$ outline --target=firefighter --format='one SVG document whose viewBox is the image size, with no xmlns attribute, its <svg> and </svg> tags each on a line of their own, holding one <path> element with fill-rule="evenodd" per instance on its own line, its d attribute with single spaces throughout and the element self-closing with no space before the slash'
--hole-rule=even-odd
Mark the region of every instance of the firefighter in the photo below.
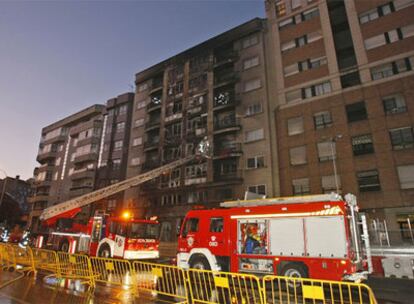
<svg viewBox="0 0 414 304">
<path fill-rule="evenodd" d="M 260 237 L 257 230 L 257 226 L 255 225 L 248 225 L 246 229 L 246 237 L 244 247 L 244 253 L 251 254 L 255 253 L 256 252 L 256 248 L 260 247 Z"/>
</svg>

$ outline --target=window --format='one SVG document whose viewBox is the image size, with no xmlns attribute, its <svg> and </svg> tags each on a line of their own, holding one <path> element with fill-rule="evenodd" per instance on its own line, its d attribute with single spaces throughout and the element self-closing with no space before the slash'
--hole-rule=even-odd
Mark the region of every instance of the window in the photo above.
<svg viewBox="0 0 414 304">
<path fill-rule="evenodd" d="M 352 148 L 354 156 L 362 155 L 367 154 L 374 153 L 374 149 L 372 137 L 370 134 L 366 134 L 364 135 L 363 135 L 352 137 Z"/>
<path fill-rule="evenodd" d="M 403 189 L 413 189 L 414 187 L 414 165 L 406 165 L 404 166 L 398 166 L 397 168 L 400 184 L 400 188 Z"/>
<path fill-rule="evenodd" d="M 289 27 L 295 25 L 295 20 L 292 16 L 291 18 L 289 18 L 279 22 L 279 29 L 281 29 Z"/>
<path fill-rule="evenodd" d="M 343 89 L 357 85 L 361 84 L 359 72 L 358 71 L 354 71 L 340 76 L 341 84 L 342 88 L 345 88 Z"/>
<path fill-rule="evenodd" d="M 114 149 L 112 150 L 116 151 L 121 150 L 123 146 L 123 141 L 121 140 L 117 141 L 115 141 L 114 145 Z"/>
<path fill-rule="evenodd" d="M 295 9 L 301 6 L 301 0 L 291 0 L 291 8 L 294 9 Z"/>
<path fill-rule="evenodd" d="M 379 17 L 378 11 L 377 7 L 376 9 L 371 10 L 364 13 L 359 16 L 360 23 L 363 24 L 376 19 Z"/>
<path fill-rule="evenodd" d="M 259 79 L 254 79 L 249 81 L 244 84 L 244 92 L 248 92 L 259 88 L 261 87 L 261 80 Z"/>
<path fill-rule="evenodd" d="M 301 89 L 297 89 L 286 93 L 286 95 L 285 95 L 287 103 L 292 103 L 296 101 L 300 101 L 302 98 L 302 93 Z"/>
<path fill-rule="evenodd" d="M 248 186 L 248 191 L 254 193 L 261 195 L 266 195 L 266 185 L 255 185 L 253 186 Z"/>
<path fill-rule="evenodd" d="M 317 144 L 318 154 L 319 161 L 321 162 L 329 160 L 332 160 L 336 155 L 336 142 L 326 141 L 325 142 L 321 142 Z"/>
<path fill-rule="evenodd" d="M 220 233 L 223 232 L 224 224 L 223 218 L 211 218 L 210 221 L 210 232 Z"/>
<path fill-rule="evenodd" d="M 135 166 L 140 165 L 140 158 L 138 157 L 134 157 L 136 158 L 132 158 L 131 161 L 131 166 Z"/>
<path fill-rule="evenodd" d="M 285 77 L 293 75 L 299 73 L 299 68 L 297 63 L 294 63 L 294 64 L 284 67 L 284 75 Z"/>
<path fill-rule="evenodd" d="M 125 122 L 120 122 L 116 124 L 116 132 L 120 132 L 124 130 L 125 128 Z"/>
<path fill-rule="evenodd" d="M 386 44 L 386 42 L 384 34 L 379 34 L 381 35 L 374 36 L 370 38 L 369 38 L 364 41 L 365 49 L 368 50 L 381 46 Z"/>
<path fill-rule="evenodd" d="M 184 226 L 183 233 L 182 232 L 182 237 L 185 237 L 189 234 L 187 233 L 196 232 L 198 231 L 199 223 L 199 219 L 197 218 L 189 218 L 186 222 Z"/>
<path fill-rule="evenodd" d="M 414 24 L 410 24 L 412 25 L 408 25 L 401 28 L 401 34 L 403 38 L 406 38 L 414 36 Z"/>
<path fill-rule="evenodd" d="M 396 94 L 388 96 L 382 98 L 383 103 L 384 111 L 386 115 L 395 114 L 405 112 L 407 111 L 407 109 L 404 97 L 400 94 Z"/>
<path fill-rule="evenodd" d="M 264 139 L 264 130 L 262 129 L 259 129 L 255 130 L 249 131 L 245 133 L 245 142 L 250 142 L 258 140 Z"/>
<path fill-rule="evenodd" d="M 258 37 L 255 33 L 254 35 L 252 35 L 244 39 L 243 39 L 242 43 L 242 47 L 245 48 L 247 48 L 254 45 L 258 43 Z"/>
<path fill-rule="evenodd" d="M 397 11 L 412 5 L 414 4 L 414 1 L 412 0 L 394 0 L 393 2 L 395 10 Z"/>
<path fill-rule="evenodd" d="M 329 175 L 331 176 L 322 176 L 321 181 L 322 185 L 322 189 L 323 193 L 327 193 L 336 192 L 341 188 L 341 185 L 340 180 L 338 175 L 337 177 L 338 189 L 337 189 L 334 175 Z"/>
<path fill-rule="evenodd" d="M 138 110 L 144 108 L 146 105 L 146 101 L 137 101 L 136 105 L 136 109 Z"/>
<path fill-rule="evenodd" d="M 315 129 L 321 129 L 326 128 L 332 126 L 333 122 L 332 123 L 331 113 L 328 111 L 323 111 L 325 112 L 321 112 L 314 114 L 314 121 Z"/>
<path fill-rule="evenodd" d="M 318 8 L 312 8 L 312 9 L 305 11 L 301 14 L 302 20 L 303 21 L 309 20 L 315 17 L 319 16 L 319 12 Z"/>
<path fill-rule="evenodd" d="M 287 51 L 296 47 L 296 41 L 294 40 L 289 41 L 284 43 L 282 43 L 281 47 L 281 51 L 283 52 Z"/>
<path fill-rule="evenodd" d="M 112 169 L 115 170 L 119 169 L 121 165 L 121 159 L 113 159 L 112 162 Z"/>
<path fill-rule="evenodd" d="M 388 63 L 375 67 L 371 68 L 371 76 L 373 80 L 376 80 L 393 76 L 394 75 L 408 71 L 412 70 L 412 64 L 413 58 L 411 57 L 409 58 L 405 58 L 392 62 Z"/>
<path fill-rule="evenodd" d="M 373 191 L 377 191 L 381 190 L 379 175 L 377 170 L 371 170 L 367 171 L 362 171 L 357 173 L 357 178 L 359 189 L 359 191 L 364 192 Z"/>
<path fill-rule="evenodd" d="M 142 144 L 142 137 L 136 137 L 138 138 L 134 138 L 133 141 L 133 146 L 143 145 Z"/>
<path fill-rule="evenodd" d="M 359 102 L 352 104 L 346 106 L 346 110 L 347 118 L 348 122 L 353 122 L 367 119 L 367 112 L 365 107 L 365 103 L 366 102 L 362 101 L 360 102 Z"/>
<path fill-rule="evenodd" d="M 121 115 L 126 113 L 128 108 L 128 107 L 127 105 L 123 105 L 119 107 L 119 114 Z"/>
<path fill-rule="evenodd" d="M 276 4 L 275 8 L 276 10 L 276 14 L 278 17 L 283 16 L 286 14 L 286 6 L 285 2 L 281 1 L 277 3 Z"/>
<path fill-rule="evenodd" d="M 302 99 L 311 98 L 317 96 L 323 95 L 328 93 L 331 92 L 331 85 L 329 81 L 322 83 L 313 85 L 309 87 L 303 88 L 301 90 L 301 95 Z"/>
<path fill-rule="evenodd" d="M 300 134 L 304 132 L 304 128 L 303 117 L 301 116 L 302 117 L 297 117 L 289 119 L 288 118 L 287 124 L 288 122 L 288 135 L 290 136 Z"/>
<path fill-rule="evenodd" d="M 359 19 L 361 24 L 363 24 L 374 20 L 382 16 L 388 15 L 389 14 L 395 11 L 394 3 L 390 2 L 388 3 L 380 6 L 376 8 L 363 13 L 359 15 Z M 396 0 L 398 1 L 393 2 L 398 2 L 402 0 Z M 403 0 L 404 1 L 406 2 L 407 1 Z"/>
<path fill-rule="evenodd" d="M 299 37 L 295 39 L 295 45 L 297 48 L 305 45 L 305 43 L 306 45 L 308 41 L 307 40 L 307 36 L 305 35 L 300 37 Z"/>
<path fill-rule="evenodd" d="M 412 148 L 414 147 L 414 137 L 413 128 L 411 127 L 403 127 L 405 128 L 392 129 L 389 131 L 392 145 L 394 150 L 399 150 L 403 149 Z"/>
<path fill-rule="evenodd" d="M 246 116 L 251 116 L 262 112 L 263 111 L 262 107 L 262 103 L 260 102 L 256 102 L 258 103 L 251 104 L 247 106 L 246 111 Z"/>
<path fill-rule="evenodd" d="M 144 125 L 144 119 L 143 118 L 135 120 L 134 127 L 139 127 Z"/>
<path fill-rule="evenodd" d="M 143 84 L 138 84 L 138 87 L 137 88 L 138 92 L 142 92 L 148 89 L 148 83 L 141 83 Z"/>
<path fill-rule="evenodd" d="M 292 180 L 292 184 L 293 192 L 294 195 L 306 195 L 310 193 L 309 180 L 308 178 L 303 178 L 299 179 L 296 179 Z"/>
<path fill-rule="evenodd" d="M 299 147 L 292 148 L 289 150 L 290 160 L 290 164 L 293 165 L 299 165 L 306 164 L 307 162 L 306 150 L 306 146 L 301 146 Z"/>
<path fill-rule="evenodd" d="M 259 65 L 259 57 L 257 56 L 252 58 L 251 58 L 244 61 L 243 64 L 243 69 L 246 70 L 248 69 L 256 66 Z"/>
<path fill-rule="evenodd" d="M 247 161 L 247 167 L 248 169 L 263 168 L 264 166 L 264 156 L 254 156 L 256 157 L 248 158 Z"/>
<path fill-rule="evenodd" d="M 397 28 L 397 29 L 389 31 L 384 34 L 386 42 L 389 44 L 397 41 L 403 39 L 403 38 L 402 34 L 401 29 Z"/>
</svg>

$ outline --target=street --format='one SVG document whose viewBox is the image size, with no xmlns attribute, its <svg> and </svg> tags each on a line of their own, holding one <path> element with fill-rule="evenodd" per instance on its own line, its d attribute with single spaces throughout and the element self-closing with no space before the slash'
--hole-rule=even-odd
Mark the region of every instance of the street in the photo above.
<svg viewBox="0 0 414 304">
<path fill-rule="evenodd" d="M 60 287 L 55 286 L 56 281 L 40 275 L 35 278 L 31 277 L 24 277 L 5 287 L 0 290 L 0 304 L 51 303 L 126 303 L 165 303 L 169 301 L 165 299 L 157 299 L 149 294 L 141 293 L 139 296 L 135 297 L 128 291 L 120 289 L 109 288 L 102 285 L 98 285 L 93 292 L 86 291 L 81 285 L 74 282 L 60 281 Z M 367 283 L 373 290 L 379 304 L 412 304 L 414 297 L 414 282 L 411 280 L 387 278 L 370 278 Z M 19 274 L 15 272 L 2 271 L 0 274 L 0 285 L 10 280 L 18 278 Z"/>
</svg>

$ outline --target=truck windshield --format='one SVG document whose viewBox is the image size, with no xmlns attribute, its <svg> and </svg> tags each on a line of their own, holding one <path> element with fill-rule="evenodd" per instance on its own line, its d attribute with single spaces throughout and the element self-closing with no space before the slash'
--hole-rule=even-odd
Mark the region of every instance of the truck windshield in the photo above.
<svg viewBox="0 0 414 304">
<path fill-rule="evenodd" d="M 159 224 L 141 223 L 131 223 L 129 226 L 128 233 L 128 237 L 131 238 L 140 238 L 153 239 L 157 239 L 159 236 Z"/>
</svg>

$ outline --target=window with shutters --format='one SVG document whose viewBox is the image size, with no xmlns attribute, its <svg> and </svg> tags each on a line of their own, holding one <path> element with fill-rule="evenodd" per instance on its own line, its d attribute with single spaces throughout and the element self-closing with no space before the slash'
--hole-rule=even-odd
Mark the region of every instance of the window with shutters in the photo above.
<svg viewBox="0 0 414 304">
<path fill-rule="evenodd" d="M 304 132 L 304 126 L 303 117 L 301 116 L 302 117 L 297 117 L 289 119 L 288 118 L 287 124 L 288 122 L 288 135 L 290 136 L 300 134 Z"/>
<path fill-rule="evenodd" d="M 142 137 L 136 137 L 138 138 L 134 138 L 133 141 L 133 146 L 143 145 L 142 144 Z"/>
<path fill-rule="evenodd" d="M 371 134 L 366 134 L 364 135 L 363 135 L 352 137 L 352 147 L 353 153 L 355 156 L 367 154 L 374 153 L 374 149 L 373 142 Z"/>
<path fill-rule="evenodd" d="M 285 94 L 287 104 L 288 103 L 292 103 L 296 101 L 300 101 L 302 98 L 302 93 L 301 89 L 296 89 L 298 90 L 295 90 L 288 92 Z"/>
<path fill-rule="evenodd" d="M 259 79 L 254 79 L 249 81 L 244 84 L 244 92 L 248 92 L 259 88 L 261 87 L 261 80 Z"/>
<path fill-rule="evenodd" d="M 320 162 L 331 160 L 336 156 L 336 142 L 326 141 L 325 142 L 321 142 L 317 144 L 318 154 L 318 158 Z"/>
<path fill-rule="evenodd" d="M 298 147 L 292 148 L 289 150 L 290 160 L 290 164 L 293 165 L 302 165 L 307 163 L 306 148 L 306 146 L 302 146 Z"/>
<path fill-rule="evenodd" d="M 259 58 L 257 55 L 256 57 L 250 58 L 246 60 L 244 60 L 243 65 L 243 69 L 246 70 L 259 65 Z"/>
<path fill-rule="evenodd" d="M 123 145 L 123 141 L 121 140 L 117 141 L 115 141 L 113 151 L 117 151 L 122 149 Z"/>
<path fill-rule="evenodd" d="M 367 171 L 363 171 L 357 172 L 357 179 L 360 193 L 361 192 L 377 191 L 381 190 L 379 175 L 377 170 L 371 170 Z"/>
<path fill-rule="evenodd" d="M 293 194 L 298 196 L 310 194 L 309 179 L 307 178 L 302 178 L 300 179 L 296 179 L 292 180 L 292 186 Z"/>
<path fill-rule="evenodd" d="M 331 175 L 327 176 L 322 176 L 321 180 L 322 188 L 323 193 L 326 193 L 337 192 L 336 184 L 335 179 L 335 175 Z M 341 185 L 339 176 L 336 176 L 336 178 L 338 185 L 338 189 L 340 193 Z"/>
<path fill-rule="evenodd" d="M 138 157 L 134 158 L 132 158 L 131 161 L 131 166 L 135 166 L 140 165 L 140 158 Z"/>
<path fill-rule="evenodd" d="M 411 127 L 404 127 L 402 128 L 392 129 L 389 131 L 390 135 L 391 142 L 394 150 L 399 150 L 403 149 L 412 148 L 414 147 L 414 135 L 413 128 Z"/>
<path fill-rule="evenodd" d="M 255 103 L 251 104 L 246 107 L 246 116 L 250 116 L 261 113 L 263 112 L 262 103 L 260 102 Z"/>
<path fill-rule="evenodd" d="M 264 166 L 264 156 L 253 156 L 255 157 L 247 158 L 247 168 L 250 169 L 263 168 Z"/>
<path fill-rule="evenodd" d="M 404 166 L 398 166 L 397 168 L 400 184 L 400 188 L 403 189 L 413 189 L 414 187 L 414 165 L 406 165 Z"/>
<path fill-rule="evenodd" d="M 263 139 L 264 137 L 264 130 L 262 129 L 256 129 L 258 130 L 249 131 L 245 133 L 245 143 Z"/>
</svg>

